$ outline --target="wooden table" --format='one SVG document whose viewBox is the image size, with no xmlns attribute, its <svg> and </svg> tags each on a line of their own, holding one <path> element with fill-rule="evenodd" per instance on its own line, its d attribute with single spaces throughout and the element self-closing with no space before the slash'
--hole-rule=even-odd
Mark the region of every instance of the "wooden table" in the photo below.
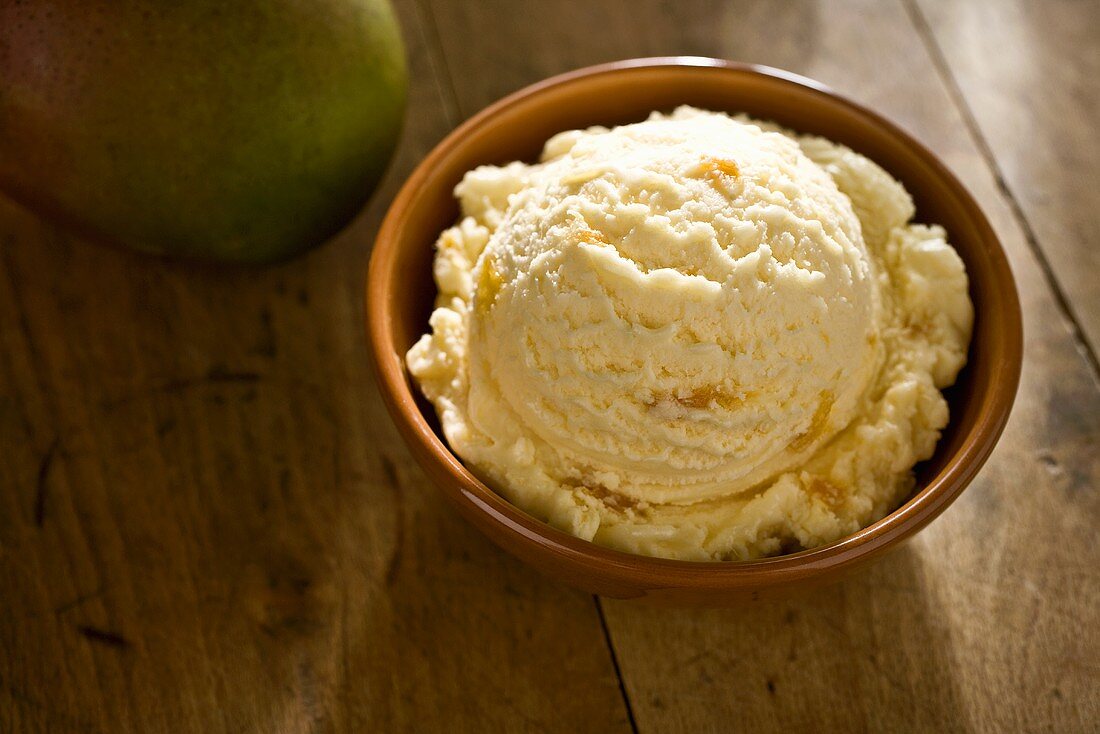
<svg viewBox="0 0 1100 734">
<path fill-rule="evenodd" d="M 411 104 L 402 147 L 385 186 L 354 225 L 327 247 L 279 267 L 251 271 L 170 263 L 86 245 L 0 200 L 0 732 L 761 731 L 1096 731 L 1100 726 L 1100 383 L 1100 201 L 1097 196 L 1100 3 L 916 0 L 901 2 L 546 2 L 407 0 L 398 4 L 412 68 Z M 363 338 L 362 282 L 374 229 L 396 187 L 419 158 L 456 123 L 510 90 L 563 70 L 623 57 L 684 53 L 757 61 L 813 76 L 898 120 L 940 154 L 978 197 L 1010 253 L 1026 315 L 1026 366 L 1013 417 L 989 465 L 953 508 L 905 548 L 852 581 L 786 603 L 735 610 L 665 610 L 594 598 L 539 578 L 491 545 L 444 507 L 399 440 L 377 396 Z"/>
</svg>

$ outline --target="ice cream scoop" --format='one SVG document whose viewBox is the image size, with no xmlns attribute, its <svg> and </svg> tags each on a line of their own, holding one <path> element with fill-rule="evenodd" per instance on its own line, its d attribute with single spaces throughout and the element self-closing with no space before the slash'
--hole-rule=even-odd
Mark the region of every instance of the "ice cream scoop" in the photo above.
<svg viewBox="0 0 1100 734">
<path fill-rule="evenodd" d="M 476 168 L 456 189 L 465 218 L 439 239 L 434 273 L 440 290 L 431 330 L 408 352 L 408 367 L 439 412 L 446 437 L 456 452 L 511 502 L 581 537 L 635 552 L 679 558 L 745 558 L 828 542 L 888 512 L 911 485 L 911 466 L 930 452 L 948 415 L 938 388 L 951 382 L 963 361 L 972 318 L 962 264 L 938 230 L 908 224 L 913 207 L 902 186 L 864 157 L 820 139 L 798 139 L 769 124 L 686 108 L 636 124 L 563 133 L 547 141 L 541 163 Z"/>
</svg>

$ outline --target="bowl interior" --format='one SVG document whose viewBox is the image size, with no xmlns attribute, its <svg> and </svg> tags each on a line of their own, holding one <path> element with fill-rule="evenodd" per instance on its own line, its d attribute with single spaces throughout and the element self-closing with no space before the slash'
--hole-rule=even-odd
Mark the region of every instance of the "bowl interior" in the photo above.
<svg viewBox="0 0 1100 734">
<path fill-rule="evenodd" d="M 595 73 L 587 70 L 551 79 L 499 102 L 468 121 L 439 146 L 415 172 L 391 210 L 387 247 L 383 315 L 389 325 L 391 343 L 374 347 L 393 350 L 377 359 L 402 361 L 406 350 L 424 333 L 436 293 L 432 277 L 433 244 L 441 231 L 455 222 L 459 213 L 452 191 L 465 172 L 479 165 L 536 160 L 545 141 L 559 131 L 596 125 L 608 126 L 642 120 L 653 110 L 669 111 L 682 104 L 771 120 L 799 132 L 821 135 L 866 155 L 902 181 L 916 202 L 916 221 L 942 224 L 966 265 L 977 319 L 967 365 L 955 386 L 946 392 L 952 416 L 933 458 L 919 466 L 915 497 L 938 485 L 952 498 L 968 481 L 992 447 L 1007 415 L 1019 372 L 1019 311 L 1011 274 L 993 232 L 969 195 L 930 153 L 886 120 L 805 80 L 780 72 L 705 60 L 622 63 Z M 405 376 L 401 401 L 413 400 L 433 430 L 441 437 L 435 412 Z M 928 512 L 914 531 L 936 514 Z"/>
</svg>

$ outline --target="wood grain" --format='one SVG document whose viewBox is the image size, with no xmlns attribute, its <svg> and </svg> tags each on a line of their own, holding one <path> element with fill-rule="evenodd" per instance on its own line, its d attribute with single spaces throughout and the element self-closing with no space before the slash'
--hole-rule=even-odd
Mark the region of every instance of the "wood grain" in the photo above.
<svg viewBox="0 0 1100 734">
<path fill-rule="evenodd" d="M 1065 314 L 1060 312 L 1026 237 L 947 90 L 905 6 L 896 3 L 838 1 L 790 3 L 680 3 L 632 2 L 629 11 L 610 3 L 591 4 L 565 15 L 538 3 L 527 9 L 523 25 L 476 46 L 462 42 L 480 26 L 504 15 L 507 3 L 433 4 L 449 68 L 463 115 L 530 81 L 573 67 L 627 56 L 690 53 L 772 64 L 818 78 L 897 119 L 940 154 L 976 195 L 1009 249 L 1026 311 L 1027 366 L 1013 418 L 993 458 L 958 504 L 910 545 L 868 573 L 842 585 L 789 603 L 742 610 L 669 612 L 605 600 L 607 619 L 639 731 L 814 730 L 843 731 L 1083 731 L 1100 724 L 1100 631 L 1100 554 L 1094 528 L 1100 520 L 1100 458 L 1100 394 L 1095 373 L 1078 352 Z M 485 62 L 497 70 L 493 75 L 462 72 Z"/>
<path fill-rule="evenodd" d="M 987 73 L 1007 97 L 1069 104 L 1089 77 L 1075 71 L 1016 80 L 1002 52 L 960 61 L 967 34 L 947 27 L 958 19 L 982 29 L 973 10 L 844 0 L 787 3 L 745 2 L 530 3 L 408 0 L 397 2 L 413 67 L 410 112 L 400 152 L 383 190 L 351 229 L 321 250 L 274 269 L 232 270 L 158 261 L 77 242 L 0 200 L 0 732 L 625 731 L 813 730 L 818 731 L 1085 731 L 1100 728 L 1100 554 L 1094 529 L 1100 521 L 1100 385 L 1026 238 L 1049 257 L 1086 334 L 1099 333 L 1094 286 L 1058 269 L 1082 253 L 1067 232 L 1096 239 L 1078 181 L 1052 166 L 1067 149 L 1032 155 L 993 120 L 1002 102 L 979 96 Z M 695 53 L 769 63 L 814 76 L 898 119 L 944 157 L 980 200 L 1010 252 L 1024 302 L 1027 358 L 1017 409 L 994 457 L 957 504 L 906 548 L 852 581 L 789 602 L 738 610 L 676 611 L 602 601 L 613 658 L 593 599 L 544 581 L 492 547 L 444 507 L 401 445 L 375 391 L 362 334 L 362 278 L 376 221 L 406 172 L 455 122 L 509 91 L 556 72 L 616 57 Z M 1017 10 L 1019 20 L 989 32 L 1031 34 L 1025 47 L 1044 64 L 1053 63 L 1064 23 Z M 1056 204 L 1018 192 L 1033 175 L 1065 201 Z M 1049 143 L 1061 135 L 1056 114 L 1028 117 Z M 1082 162 L 1096 161 L 1096 145 L 1073 126 Z M 975 127 L 956 105 L 974 96 Z M 1021 202 L 1015 212 L 990 162 Z M 963 96 L 934 61 L 938 47 Z M 984 154 L 970 127 L 989 137 Z"/>
<path fill-rule="evenodd" d="M 591 597 L 545 582 L 500 553 L 445 508 L 406 454 L 377 396 L 365 348 L 361 294 L 372 233 L 388 199 L 406 172 L 456 120 L 436 81 L 415 4 L 400 7 L 414 79 L 403 146 L 386 185 L 369 212 L 339 239 L 305 258 L 264 270 L 222 269 L 166 262 L 85 245 L 0 202 L 0 713 L 0 732 L 197 732 L 416 731 L 546 730 L 548 710 L 563 729 L 629 729 L 614 669 Z"/>
<path fill-rule="evenodd" d="M 1100 170 L 1100 149 L 1095 136 L 1100 112 L 1100 3 L 1075 0 L 1058 0 L 1042 3 L 1013 0 L 992 3 L 979 0 L 921 0 L 915 2 L 918 25 L 923 22 L 945 67 L 949 82 L 956 87 L 1000 180 L 1016 205 L 1026 230 L 1052 270 L 1095 355 L 1100 349 L 1100 281 L 1094 275 L 1100 268 L 1100 212 L 1095 181 Z"/>
</svg>

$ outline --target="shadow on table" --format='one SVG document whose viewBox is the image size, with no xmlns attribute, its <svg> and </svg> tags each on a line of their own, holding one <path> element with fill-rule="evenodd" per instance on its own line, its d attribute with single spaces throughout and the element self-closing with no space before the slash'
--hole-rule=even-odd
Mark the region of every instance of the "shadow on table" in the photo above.
<svg viewBox="0 0 1100 734">
<path fill-rule="evenodd" d="M 657 731 L 675 724 L 705 729 L 721 721 L 818 731 L 845 730 L 897 731 L 966 729 L 968 722 L 958 689 L 949 634 L 936 600 L 925 584 L 919 550 L 910 544 L 850 580 L 794 600 L 726 610 L 663 610 L 610 601 L 604 601 L 619 660 L 639 725 Z"/>
</svg>

